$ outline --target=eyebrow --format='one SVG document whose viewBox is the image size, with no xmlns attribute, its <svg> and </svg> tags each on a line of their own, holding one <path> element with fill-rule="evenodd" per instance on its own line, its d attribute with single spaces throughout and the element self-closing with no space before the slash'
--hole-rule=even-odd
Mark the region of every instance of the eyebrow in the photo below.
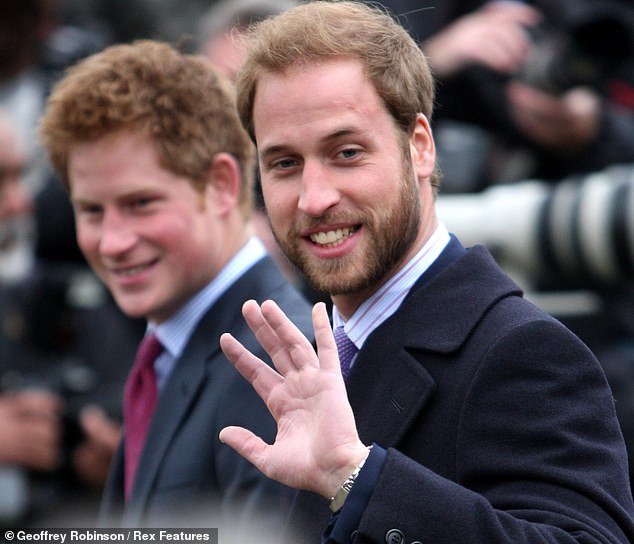
<svg viewBox="0 0 634 544">
<path fill-rule="evenodd" d="M 327 143 L 346 136 L 363 134 L 364 131 L 360 131 L 359 129 L 351 127 L 342 127 L 320 139 L 320 143 Z M 293 145 L 278 144 L 276 145 L 272 145 L 263 149 L 260 155 L 262 159 L 275 155 L 292 151 Z"/>
</svg>

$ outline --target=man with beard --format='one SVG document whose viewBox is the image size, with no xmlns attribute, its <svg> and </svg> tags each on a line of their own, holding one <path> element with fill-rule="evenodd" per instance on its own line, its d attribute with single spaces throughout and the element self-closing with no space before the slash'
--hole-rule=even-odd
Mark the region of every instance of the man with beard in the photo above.
<svg viewBox="0 0 634 544">
<path fill-rule="evenodd" d="M 521 290 L 502 272 L 484 247 L 464 248 L 438 220 L 433 206 L 439 180 L 430 123 L 434 84 L 425 57 L 406 31 L 383 12 L 356 2 L 309 2 L 258 25 L 237 82 L 241 120 L 257 145 L 263 194 L 273 232 L 284 251 L 318 289 L 332 293 L 334 337 L 323 303 L 315 305 L 313 315 L 317 352 L 273 302 L 246 302 L 242 312 L 261 344 L 273 358 L 275 370 L 263 363 L 229 333 L 220 338 L 224 353 L 266 402 L 279 427 L 272 445 L 245 428 L 226 427 L 219 436 L 267 475 L 299 490 L 289 527 L 308 542 L 432 543 L 629 542 L 634 536 L 634 507 L 629 489 L 626 452 L 609 388 L 596 358 L 569 330 L 522 298 Z"/>
</svg>

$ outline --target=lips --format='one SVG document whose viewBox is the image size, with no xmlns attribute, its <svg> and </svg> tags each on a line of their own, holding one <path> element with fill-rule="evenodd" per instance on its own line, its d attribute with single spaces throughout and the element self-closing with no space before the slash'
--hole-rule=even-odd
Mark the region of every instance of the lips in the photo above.
<svg viewBox="0 0 634 544">
<path fill-rule="evenodd" d="M 146 263 L 133 266 L 125 267 L 120 267 L 116 269 L 112 270 L 113 274 L 120 277 L 130 277 L 138 274 L 143 272 L 153 266 L 157 261 L 153 259 L 153 261 Z"/>
</svg>

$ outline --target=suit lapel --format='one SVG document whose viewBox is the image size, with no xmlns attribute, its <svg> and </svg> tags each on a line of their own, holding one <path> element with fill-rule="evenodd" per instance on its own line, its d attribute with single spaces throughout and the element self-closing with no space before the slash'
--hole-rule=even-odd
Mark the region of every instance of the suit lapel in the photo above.
<svg viewBox="0 0 634 544">
<path fill-rule="evenodd" d="M 355 415 L 360 438 L 366 444 L 376 442 L 387 448 L 396 447 L 414 419 L 420 412 L 431 397 L 436 383 L 418 359 L 414 358 L 405 348 L 409 340 L 403 333 L 403 312 L 399 310 L 368 337 L 347 380 L 348 397 Z M 436 260 L 417 282 L 413 291 L 428 283 L 465 253 L 464 247 L 453 237 L 448 245 Z M 407 298 L 403 306 L 407 309 Z"/>
<path fill-rule="evenodd" d="M 138 472 L 131 498 L 126 509 L 126 521 L 141 520 L 155 479 L 158 473 L 165 454 L 172 440 L 193 403 L 200 388 L 204 384 L 205 376 L 205 358 L 201 353 L 197 353 L 188 347 L 173 369 L 172 374 L 160 396 L 147 437 L 145 446 L 140 459 Z M 214 344 L 213 336 L 209 336 L 209 341 L 206 347 L 207 353 Z"/>
<path fill-rule="evenodd" d="M 430 398 L 435 386 L 434 381 L 417 360 L 402 349 L 393 354 L 387 359 L 377 352 L 377 346 L 364 346 L 346 384 L 350 403 L 354 412 L 360 437 L 365 444 L 376 442 L 387 448 L 396 446 L 410 425 L 412 420 L 423 408 Z"/>
<path fill-rule="evenodd" d="M 145 446 L 139 463 L 140 467 L 130 500 L 126 503 L 124 524 L 133 525 L 140 523 L 156 478 L 167 450 L 195 401 L 200 388 L 204 386 L 207 374 L 206 366 L 217 357 L 222 357 L 219 340 L 221 334 L 241 327 L 243 319 L 239 310 L 243 302 L 249 298 L 262 299 L 261 286 L 276 286 L 284 280 L 269 257 L 265 257 L 248 270 L 214 304 L 203 317 L 188 342 L 182 355 L 176 363 L 161 395 L 149 429 Z"/>
</svg>

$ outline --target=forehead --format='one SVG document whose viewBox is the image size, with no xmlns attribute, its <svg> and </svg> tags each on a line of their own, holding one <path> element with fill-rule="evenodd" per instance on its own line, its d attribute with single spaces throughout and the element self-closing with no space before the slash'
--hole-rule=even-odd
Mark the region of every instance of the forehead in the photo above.
<svg viewBox="0 0 634 544">
<path fill-rule="evenodd" d="M 392 120 L 382 100 L 366 74 L 360 61 L 352 58 L 335 58 L 299 66 L 294 66 L 280 73 L 266 72 L 258 79 L 253 110 L 254 129 L 258 146 L 269 145 L 269 138 L 290 137 L 295 131 L 310 128 L 319 128 L 327 131 L 339 125 L 352 124 L 363 126 L 379 122 L 388 122 Z"/>
<path fill-rule="evenodd" d="M 101 170 L 105 168 L 111 171 L 117 171 L 139 165 L 146 166 L 156 164 L 158 161 L 154 141 L 142 131 L 123 129 L 106 133 L 96 138 L 75 142 L 71 147 L 69 153 L 69 171 L 71 175 L 87 171 L 93 173 L 94 170 Z"/>
<path fill-rule="evenodd" d="M 94 140 L 88 140 L 75 143 L 70 150 L 68 169 L 72 200 L 78 199 L 102 197 L 112 197 L 116 194 L 124 194 L 163 185 L 173 177 L 167 170 L 160 165 L 153 140 L 143 132 L 123 130 L 109 133 Z"/>
</svg>

